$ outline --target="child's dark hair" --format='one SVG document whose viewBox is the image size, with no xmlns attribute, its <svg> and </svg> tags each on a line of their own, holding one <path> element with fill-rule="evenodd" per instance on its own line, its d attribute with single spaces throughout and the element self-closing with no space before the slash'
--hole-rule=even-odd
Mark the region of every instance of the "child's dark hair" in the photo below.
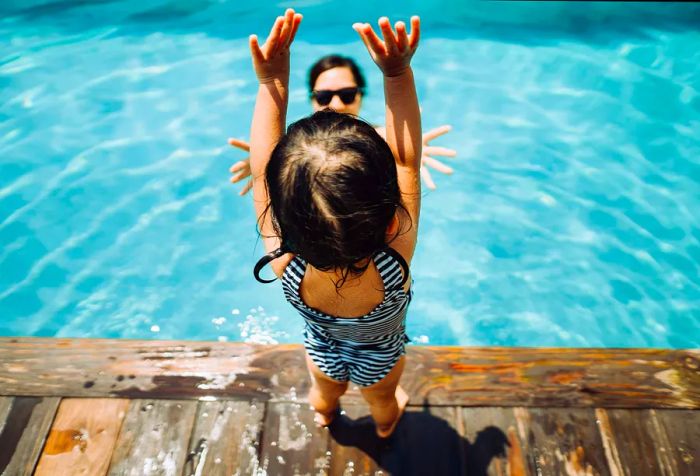
<svg viewBox="0 0 700 476">
<path fill-rule="evenodd" d="M 266 180 L 270 203 L 265 213 L 272 213 L 272 225 L 282 244 L 282 252 L 290 251 L 299 255 L 316 268 L 325 271 L 341 269 L 341 279 L 335 284 L 339 289 L 350 274 L 359 275 L 367 269 L 369 262 L 363 260 L 386 248 L 386 231 L 397 211 L 403 209 L 394 158 L 389 146 L 370 124 L 352 115 L 323 110 L 290 125 L 287 132 L 273 150 L 266 169 Z"/>
<path fill-rule="evenodd" d="M 365 94 L 366 82 L 361 70 L 352 58 L 338 55 L 329 55 L 322 57 L 311 66 L 308 76 L 308 84 L 309 92 L 313 92 L 317 79 L 322 73 L 328 70 L 339 67 L 346 67 L 350 69 L 357 86 L 363 95 Z"/>
</svg>

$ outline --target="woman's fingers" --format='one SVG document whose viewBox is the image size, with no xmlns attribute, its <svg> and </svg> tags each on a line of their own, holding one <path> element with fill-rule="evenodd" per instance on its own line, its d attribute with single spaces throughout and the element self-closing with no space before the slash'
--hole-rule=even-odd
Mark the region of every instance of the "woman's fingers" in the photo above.
<svg viewBox="0 0 700 476">
<path fill-rule="evenodd" d="M 422 159 L 422 163 L 423 167 L 430 167 L 441 173 L 449 175 L 453 173 L 453 169 L 441 162 L 433 158 L 423 154 Z"/>
<path fill-rule="evenodd" d="M 428 155 L 430 156 L 437 155 L 447 157 L 454 157 L 458 154 L 455 150 L 444 147 L 438 146 L 424 146 L 422 150 L 424 155 Z"/>
<path fill-rule="evenodd" d="M 249 152 L 250 150 L 250 146 L 248 142 L 239 139 L 233 138 L 229 138 L 228 143 L 232 146 L 240 149 L 244 151 Z"/>
<path fill-rule="evenodd" d="M 421 167 L 420 170 L 420 174 L 427 187 L 432 190 L 436 190 L 436 186 L 427 167 Z"/>
<path fill-rule="evenodd" d="M 242 196 L 246 194 L 252 188 L 253 184 L 253 179 L 251 178 L 241 190 L 239 193 L 240 196 Z"/>
<path fill-rule="evenodd" d="M 445 134 L 451 130 L 451 125 L 442 125 L 427 132 L 423 134 L 423 143 L 426 144 L 430 141 L 440 136 Z"/>
<path fill-rule="evenodd" d="M 420 20 L 418 16 L 412 16 L 410 22 L 411 20 L 411 33 L 409 39 L 409 47 L 414 50 L 418 44 L 420 36 Z"/>
<path fill-rule="evenodd" d="M 399 51 L 403 52 L 408 47 L 409 39 L 406 31 L 405 22 L 399 21 L 395 23 L 395 27 L 397 38 L 397 43 Z"/>
<path fill-rule="evenodd" d="M 249 159 L 250 158 L 246 158 L 246 159 L 235 163 L 234 165 L 229 168 L 230 172 L 233 173 L 238 171 L 245 170 L 247 171 L 247 174 L 250 174 Z"/>
<path fill-rule="evenodd" d="M 387 17 L 381 17 L 378 22 L 381 31 L 384 39 L 386 50 L 389 54 L 396 54 L 399 50 L 394 33 L 391 28 L 391 25 Z"/>
</svg>

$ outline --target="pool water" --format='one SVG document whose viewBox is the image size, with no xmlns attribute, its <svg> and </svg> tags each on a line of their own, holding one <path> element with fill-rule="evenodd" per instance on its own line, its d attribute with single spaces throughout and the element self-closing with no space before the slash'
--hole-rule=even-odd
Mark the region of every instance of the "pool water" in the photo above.
<svg viewBox="0 0 700 476">
<path fill-rule="evenodd" d="M 226 138 L 248 135 L 256 87 L 247 50 L 247 34 L 265 35 L 273 17 L 291 5 L 306 15 L 293 50 L 290 120 L 310 113 L 305 83 L 306 69 L 318 56 L 336 51 L 359 59 L 370 84 L 362 115 L 375 124 L 384 122 L 381 77 L 349 25 L 356 21 L 372 21 L 385 13 L 396 19 L 421 14 L 424 34 L 414 64 L 425 129 L 451 123 L 453 131 L 433 143 L 458 150 L 458 157 L 445 159 L 456 171 L 450 176 L 432 173 L 439 189 L 425 192 L 419 244 L 413 267 L 415 296 L 408 318 L 408 333 L 416 344 L 454 345 L 699 347 L 700 343 L 700 35 L 700 6 L 692 5 L 418 1 L 355 2 L 351 12 L 339 1 L 300 1 L 253 8 L 236 1 L 118 1 L 61 2 L 12 0 L 0 6 L 0 238 L 0 335 L 192 339 L 267 342 L 300 342 L 303 322 L 283 298 L 279 284 L 258 285 L 251 269 L 263 250 L 255 231 L 251 197 L 238 197 L 239 186 L 229 185 L 229 166 L 245 156 L 227 145 Z"/>
</svg>

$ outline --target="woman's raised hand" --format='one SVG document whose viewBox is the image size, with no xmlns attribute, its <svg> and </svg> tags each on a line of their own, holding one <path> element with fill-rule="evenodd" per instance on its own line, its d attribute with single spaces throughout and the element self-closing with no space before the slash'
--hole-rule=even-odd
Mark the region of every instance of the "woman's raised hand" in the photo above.
<svg viewBox="0 0 700 476">
<path fill-rule="evenodd" d="M 237 162 L 229 169 L 232 175 L 230 179 L 231 183 L 236 183 L 251 176 L 250 160 L 249 156 Z M 228 143 L 232 146 L 242 150 L 245 152 L 250 152 L 250 146 L 248 142 L 234 138 L 229 138 Z M 243 196 L 252 188 L 253 182 L 251 177 L 240 191 L 239 195 Z"/>
<path fill-rule="evenodd" d="M 458 154 L 455 150 L 439 146 L 433 146 L 429 145 L 432 140 L 451 131 L 451 126 L 447 125 L 442 125 L 423 134 L 422 139 L 422 159 L 420 172 L 424 182 L 428 188 L 434 190 L 436 186 L 429 171 L 429 167 L 444 174 L 452 174 L 454 170 L 450 167 L 432 156 L 454 157 Z"/>
<path fill-rule="evenodd" d="M 420 33 L 420 21 L 418 16 L 414 16 L 410 18 L 412 33 L 408 34 L 404 22 L 398 21 L 395 25 L 396 33 L 392 29 L 388 17 L 381 17 L 378 22 L 384 41 L 379 38 L 369 23 L 353 23 L 353 29 L 357 31 L 368 50 L 373 60 L 387 77 L 397 76 L 403 73 L 410 65 L 410 61 L 418 45 Z"/>
<path fill-rule="evenodd" d="M 254 69 L 260 83 L 266 83 L 276 79 L 287 79 L 289 74 L 289 48 L 293 41 L 302 18 L 301 14 L 296 13 L 291 8 L 286 10 L 284 16 L 277 17 L 264 44 L 260 47 L 257 36 L 252 34 L 249 38 L 249 44 L 253 61 Z"/>
</svg>

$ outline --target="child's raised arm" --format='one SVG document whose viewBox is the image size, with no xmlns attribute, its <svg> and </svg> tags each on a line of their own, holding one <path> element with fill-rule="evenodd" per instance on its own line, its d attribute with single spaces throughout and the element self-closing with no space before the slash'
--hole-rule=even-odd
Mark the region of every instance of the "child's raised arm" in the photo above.
<svg viewBox="0 0 700 476">
<path fill-rule="evenodd" d="M 420 114 L 410 61 L 417 48 L 420 34 L 420 20 L 414 15 L 411 19 L 411 34 L 408 35 L 404 22 L 397 22 L 395 26 L 396 32 L 392 30 L 389 20 L 385 17 L 380 18 L 379 24 L 384 40 L 380 40 L 370 25 L 357 23 L 352 26 L 360 35 L 372 58 L 384 74 L 384 80 L 386 111 L 386 140 L 392 151 L 396 160 L 399 185 L 404 203 L 410 215 L 412 223 L 410 230 L 400 235 L 392 242 L 392 247 L 396 248 L 409 263 L 416 245 L 420 207 L 420 168 L 422 139 Z"/>
<path fill-rule="evenodd" d="M 272 151 L 284 133 L 288 98 L 289 65 L 290 55 L 289 51 L 302 17 L 291 9 L 287 9 L 284 16 L 277 18 L 264 45 L 260 48 L 256 35 L 251 35 L 249 41 L 253 64 L 259 85 L 251 127 L 250 152 L 250 165 L 253 178 L 253 199 L 261 233 L 267 253 L 279 248 L 279 239 L 274 236 L 270 214 L 264 212 L 268 205 L 269 199 L 265 182 L 265 170 Z"/>
</svg>

